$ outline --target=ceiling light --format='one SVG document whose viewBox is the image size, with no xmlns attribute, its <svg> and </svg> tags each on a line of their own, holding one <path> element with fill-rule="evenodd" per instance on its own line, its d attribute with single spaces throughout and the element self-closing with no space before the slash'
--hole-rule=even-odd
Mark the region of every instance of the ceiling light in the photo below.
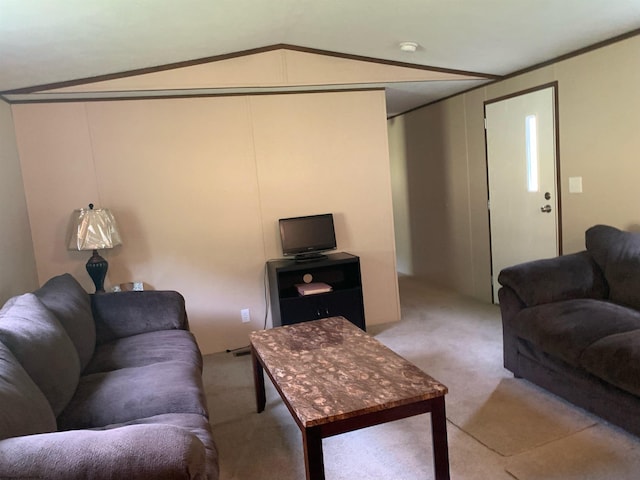
<svg viewBox="0 0 640 480">
<path fill-rule="evenodd" d="M 401 42 L 399 45 L 400 49 L 404 52 L 415 52 L 418 46 L 418 44 L 414 42 Z"/>
</svg>

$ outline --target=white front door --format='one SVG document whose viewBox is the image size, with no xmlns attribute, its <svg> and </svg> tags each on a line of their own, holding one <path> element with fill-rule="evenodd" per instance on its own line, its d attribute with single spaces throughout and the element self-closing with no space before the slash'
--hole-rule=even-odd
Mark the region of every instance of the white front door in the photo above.
<svg viewBox="0 0 640 480">
<path fill-rule="evenodd" d="M 555 88 L 549 87 L 529 93 L 486 104 L 485 109 L 488 174 L 492 272 L 494 302 L 498 302 L 498 275 L 503 268 L 527 261 L 556 256 L 559 252 L 556 150 L 555 141 Z"/>
</svg>

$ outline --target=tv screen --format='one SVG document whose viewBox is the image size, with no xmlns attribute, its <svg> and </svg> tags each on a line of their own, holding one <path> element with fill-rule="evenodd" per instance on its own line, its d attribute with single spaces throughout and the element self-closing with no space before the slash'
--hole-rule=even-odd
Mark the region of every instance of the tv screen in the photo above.
<svg viewBox="0 0 640 480">
<path fill-rule="evenodd" d="M 324 214 L 298 217 L 279 219 L 279 225 L 283 255 L 286 256 L 294 255 L 300 258 L 305 257 L 311 258 L 316 257 L 323 257 L 319 252 L 335 249 L 336 243 L 333 214 Z"/>
</svg>

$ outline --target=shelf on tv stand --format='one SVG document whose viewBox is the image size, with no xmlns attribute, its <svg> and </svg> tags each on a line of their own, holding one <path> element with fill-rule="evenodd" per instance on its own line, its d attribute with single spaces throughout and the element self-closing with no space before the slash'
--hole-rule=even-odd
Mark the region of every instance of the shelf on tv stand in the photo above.
<svg viewBox="0 0 640 480">
<path fill-rule="evenodd" d="M 271 260 L 267 263 L 273 327 L 335 316 L 343 316 L 362 329 L 366 329 L 365 322 L 359 257 L 345 252 L 326 254 L 324 258 L 309 262 L 298 262 L 294 259 L 285 259 Z M 310 282 L 322 282 L 331 285 L 332 291 L 319 294 L 301 296 L 294 285 L 304 283 L 305 274 L 311 276 Z"/>
</svg>

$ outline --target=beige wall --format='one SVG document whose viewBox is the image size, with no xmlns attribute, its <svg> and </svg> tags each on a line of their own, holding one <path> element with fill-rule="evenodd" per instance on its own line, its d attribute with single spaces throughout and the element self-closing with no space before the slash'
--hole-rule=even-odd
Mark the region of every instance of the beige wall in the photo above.
<svg viewBox="0 0 640 480">
<path fill-rule="evenodd" d="M 399 272 L 422 277 L 486 301 L 491 299 L 489 235 L 487 208 L 486 161 L 483 122 L 483 102 L 551 82 L 558 81 L 560 166 L 563 248 L 564 254 L 584 249 L 584 231 L 593 224 L 603 223 L 626 229 L 640 230 L 640 190 L 637 185 L 640 174 L 640 92 L 640 36 L 632 38 L 438 103 L 390 120 L 389 133 L 396 238 Z M 583 194 L 568 193 L 568 177 L 583 176 Z"/>
<path fill-rule="evenodd" d="M 593 224 L 604 223 L 624 229 L 640 230 L 640 35 L 627 41 L 559 64 L 554 71 L 559 82 L 560 116 L 560 139 L 563 198 L 563 231 L 565 252 L 576 251 L 584 248 L 584 231 Z M 583 194 L 568 194 L 568 177 L 583 176 Z"/>
<path fill-rule="evenodd" d="M 112 209 L 119 223 L 124 245 L 101 253 L 111 263 L 106 286 L 134 280 L 144 281 L 149 288 L 177 290 L 184 294 L 193 331 L 205 353 L 247 345 L 249 331 L 262 327 L 264 320 L 264 262 L 281 255 L 277 225 L 279 217 L 329 212 L 335 214 L 338 248 L 361 256 L 367 322 L 371 324 L 399 320 L 384 91 L 75 103 L 14 105 L 13 109 L 40 282 L 68 270 L 90 291 L 92 284 L 83 266 L 90 253 L 65 250 L 66 231 L 71 211 L 90 202 Z M 240 309 L 250 308 L 252 323 L 241 324 Z"/>
<path fill-rule="evenodd" d="M 11 111 L 9 105 L 0 100 L 0 206 L 0 226 L 0 293 L 0 305 L 10 297 L 38 287 L 33 248 L 25 199 L 22 177 L 18 155 Z"/>
</svg>

